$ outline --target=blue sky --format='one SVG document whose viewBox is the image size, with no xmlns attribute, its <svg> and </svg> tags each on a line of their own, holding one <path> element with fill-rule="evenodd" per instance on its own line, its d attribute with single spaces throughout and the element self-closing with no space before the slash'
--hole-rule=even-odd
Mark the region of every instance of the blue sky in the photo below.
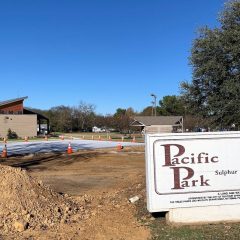
<svg viewBox="0 0 240 240">
<path fill-rule="evenodd" d="M 184 80 L 191 81 L 191 68 L 188 60 L 193 39 L 197 36 L 197 28 L 207 25 L 211 27 L 218 26 L 217 18 L 224 5 L 224 0 L 100 0 L 11 0 L 6 1 L 0 1 L 0 78 L 1 88 L 0 101 L 16 97 L 29 96 L 24 105 L 36 108 L 47 109 L 54 106 L 63 105 L 71 106 L 76 105 L 81 101 L 94 104 L 98 113 L 106 114 L 115 112 L 116 108 L 120 107 L 124 108 L 131 107 L 138 111 L 149 105 L 152 100 L 150 94 L 155 93 L 159 99 L 166 95 L 179 94 L 179 83 Z"/>
</svg>

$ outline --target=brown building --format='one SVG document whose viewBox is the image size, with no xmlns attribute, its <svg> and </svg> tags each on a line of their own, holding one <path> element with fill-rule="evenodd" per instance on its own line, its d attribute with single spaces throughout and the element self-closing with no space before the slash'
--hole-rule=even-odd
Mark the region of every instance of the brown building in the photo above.
<svg viewBox="0 0 240 240">
<path fill-rule="evenodd" d="M 40 114 L 35 112 L 30 109 L 24 108 L 23 103 L 26 98 L 27 100 L 27 97 L 20 97 L 22 98 L 18 98 L 0 102 L 0 138 L 6 137 L 7 135 L 8 129 L 10 129 L 15 132 L 16 132 L 19 137 L 32 137 L 37 136 L 38 132 L 37 130 L 39 127 L 39 133 L 40 131 L 42 121 L 47 122 L 47 130 L 49 133 L 49 121 L 47 118 Z"/>
<path fill-rule="evenodd" d="M 23 98 L 18 98 L 5 101 L 1 102 L 0 103 L 0 114 L 23 114 L 23 101 L 28 98 L 26 97 L 21 97 Z"/>
<path fill-rule="evenodd" d="M 136 116 L 131 124 L 132 127 L 136 127 L 141 128 L 141 129 L 143 133 L 173 133 L 182 132 L 183 130 L 183 117 L 181 116 Z"/>
</svg>

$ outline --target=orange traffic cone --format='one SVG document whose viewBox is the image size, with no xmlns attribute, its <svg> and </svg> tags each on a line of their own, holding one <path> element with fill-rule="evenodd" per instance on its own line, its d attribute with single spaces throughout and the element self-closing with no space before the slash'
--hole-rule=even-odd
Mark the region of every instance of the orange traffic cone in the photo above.
<svg viewBox="0 0 240 240">
<path fill-rule="evenodd" d="M 132 142 L 136 142 L 135 135 L 132 140 Z"/>
<path fill-rule="evenodd" d="M 70 143 L 69 143 L 67 151 L 68 154 L 72 154 L 73 152 L 72 148 Z"/>
<path fill-rule="evenodd" d="M 120 151 L 124 148 L 123 147 L 120 143 L 117 145 L 117 150 Z"/>
<path fill-rule="evenodd" d="M 7 158 L 7 147 L 5 143 L 5 146 L 2 151 L 1 157 L 3 158 Z"/>
</svg>

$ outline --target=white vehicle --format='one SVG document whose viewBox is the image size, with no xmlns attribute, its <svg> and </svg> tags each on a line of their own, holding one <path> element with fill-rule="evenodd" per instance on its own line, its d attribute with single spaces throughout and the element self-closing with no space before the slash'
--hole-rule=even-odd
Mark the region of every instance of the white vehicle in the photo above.
<svg viewBox="0 0 240 240">
<path fill-rule="evenodd" d="M 98 133 L 105 132 L 106 132 L 106 129 L 99 128 L 95 126 L 92 128 L 92 132 Z"/>
</svg>

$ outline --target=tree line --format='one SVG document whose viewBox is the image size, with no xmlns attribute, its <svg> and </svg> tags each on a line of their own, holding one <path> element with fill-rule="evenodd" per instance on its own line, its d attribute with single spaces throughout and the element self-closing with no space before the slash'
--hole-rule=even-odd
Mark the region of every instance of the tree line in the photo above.
<svg viewBox="0 0 240 240">
<path fill-rule="evenodd" d="M 83 102 L 81 102 L 76 106 L 66 106 L 62 105 L 50 108 L 49 110 L 33 109 L 33 111 L 43 115 L 49 119 L 51 131 L 54 132 L 70 132 L 87 131 L 91 131 L 94 126 L 108 130 L 121 132 L 126 133 L 130 131 L 130 124 L 133 118 L 133 116 L 137 114 L 132 108 L 122 109 L 124 108 L 118 108 L 114 114 L 110 115 L 100 115 L 95 112 L 95 105 Z"/>
<path fill-rule="evenodd" d="M 32 109 L 33 111 L 41 114 L 45 116 L 49 119 L 50 123 L 50 127 L 52 132 L 66 132 L 91 131 L 94 126 L 108 130 L 114 131 L 118 131 L 122 133 L 128 133 L 137 129 L 132 129 L 130 125 L 134 118 L 134 116 L 151 116 L 153 110 L 151 106 L 145 108 L 140 112 L 135 111 L 133 108 L 117 108 L 114 114 L 103 115 L 95 113 L 95 105 L 83 102 L 81 102 L 76 106 L 66 106 L 62 105 L 50 108 L 49 110 Z M 159 102 L 159 106 L 157 106 L 157 115 L 167 116 L 172 115 L 182 115 L 184 111 L 184 106 L 182 100 L 178 96 L 172 95 L 174 96 L 166 96 Z"/>
</svg>

